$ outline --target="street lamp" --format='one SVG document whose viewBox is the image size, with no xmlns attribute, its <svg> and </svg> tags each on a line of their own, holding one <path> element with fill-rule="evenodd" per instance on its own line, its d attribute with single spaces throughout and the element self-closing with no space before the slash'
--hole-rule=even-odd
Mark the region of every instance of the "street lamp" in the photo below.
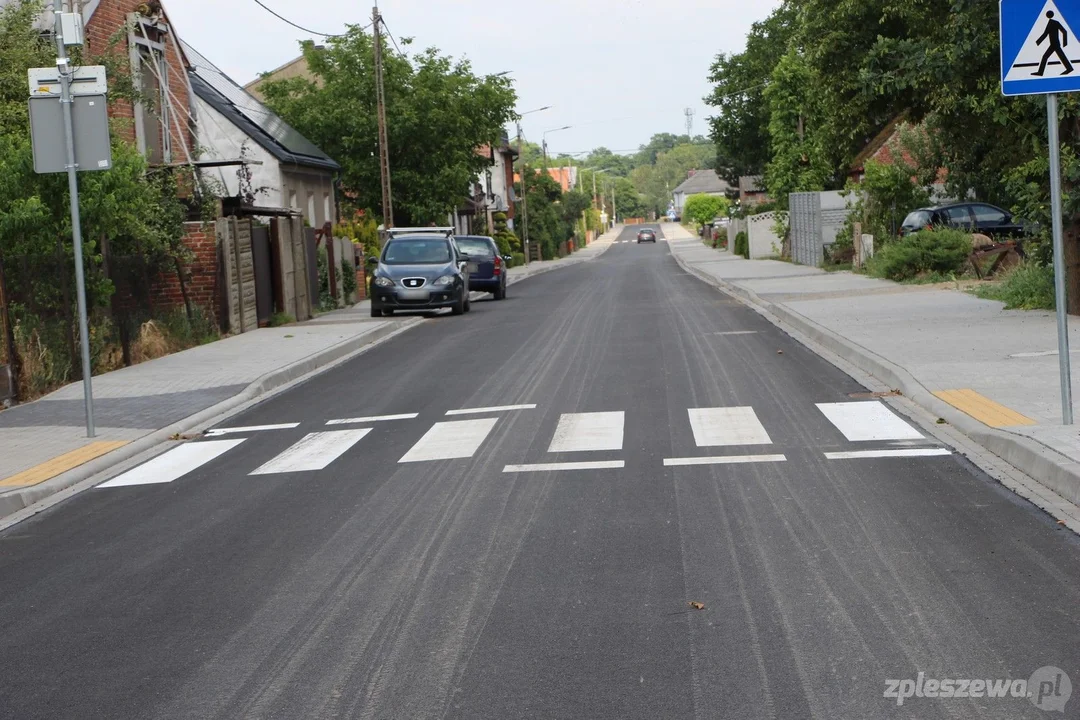
<svg viewBox="0 0 1080 720">
<path fill-rule="evenodd" d="M 516 125 L 518 145 L 518 150 L 520 165 L 521 188 L 522 220 L 522 239 L 526 266 L 529 262 L 529 245 L 527 215 L 526 189 L 525 172 L 526 168 L 523 155 L 522 140 L 522 131 L 520 120 L 524 116 L 550 109 L 551 105 L 539 108 L 518 114 Z"/>
<path fill-rule="evenodd" d="M 551 133 L 556 133 L 560 131 L 569 130 L 574 125 L 565 125 L 562 127 L 555 127 L 550 130 L 545 130 L 543 133 L 543 166 L 548 168 L 548 135 Z"/>
</svg>

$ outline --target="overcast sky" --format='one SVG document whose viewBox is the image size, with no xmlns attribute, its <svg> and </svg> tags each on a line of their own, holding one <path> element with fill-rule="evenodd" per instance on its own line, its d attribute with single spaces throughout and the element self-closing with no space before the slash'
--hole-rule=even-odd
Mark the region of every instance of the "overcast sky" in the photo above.
<svg viewBox="0 0 1080 720">
<path fill-rule="evenodd" d="M 695 109 L 694 133 L 707 134 L 709 109 L 701 100 L 710 90 L 707 72 L 716 53 L 742 51 L 750 24 L 767 16 L 780 0 L 382 0 L 379 6 L 390 30 L 397 39 L 411 35 L 417 47 L 435 46 L 454 57 L 468 56 L 478 73 L 513 72 L 521 113 L 550 104 L 552 109 L 523 118 L 525 137 L 539 143 L 545 130 L 572 124 L 572 129 L 548 134 L 549 148 L 555 153 L 585 151 L 602 145 L 619 152 L 631 152 L 657 132 L 684 133 L 686 106 Z M 298 56 L 300 39 L 321 40 L 279 21 L 251 0 L 165 0 L 164 5 L 179 35 L 241 84 Z M 340 32 L 346 23 L 366 24 L 371 20 L 369 3 L 326 0 L 263 0 L 264 4 L 296 23 L 325 34 Z"/>
</svg>

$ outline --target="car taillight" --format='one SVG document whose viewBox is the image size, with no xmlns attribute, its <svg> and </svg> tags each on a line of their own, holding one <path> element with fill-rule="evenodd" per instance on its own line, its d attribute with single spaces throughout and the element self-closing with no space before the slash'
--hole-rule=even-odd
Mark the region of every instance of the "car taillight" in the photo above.
<svg viewBox="0 0 1080 720">
<path fill-rule="evenodd" d="M 494 275 L 497 276 L 501 275 L 501 270 L 502 260 L 499 256 L 495 256 L 494 261 Z"/>
</svg>

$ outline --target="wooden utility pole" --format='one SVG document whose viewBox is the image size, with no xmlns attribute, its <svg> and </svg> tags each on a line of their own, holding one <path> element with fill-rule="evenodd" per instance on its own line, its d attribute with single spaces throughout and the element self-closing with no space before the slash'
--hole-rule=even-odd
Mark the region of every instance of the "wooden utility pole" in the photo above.
<svg viewBox="0 0 1080 720">
<path fill-rule="evenodd" d="M 382 188 L 382 203 L 385 229 L 393 228 L 393 214 L 386 116 L 385 111 L 385 101 L 381 31 L 380 27 L 382 20 L 377 4 L 373 9 L 372 18 L 377 109 L 379 157 Z"/>
</svg>

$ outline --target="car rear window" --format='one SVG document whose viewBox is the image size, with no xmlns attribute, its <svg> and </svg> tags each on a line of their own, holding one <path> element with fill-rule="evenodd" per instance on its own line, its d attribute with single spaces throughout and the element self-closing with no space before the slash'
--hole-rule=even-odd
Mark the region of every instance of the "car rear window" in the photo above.
<svg viewBox="0 0 1080 720">
<path fill-rule="evenodd" d="M 427 264 L 437 264 L 450 262 L 450 253 L 447 240 L 440 238 L 402 238 L 392 240 L 388 243 L 384 252 L 382 262 L 392 265 Z"/>
<path fill-rule="evenodd" d="M 470 256 L 489 257 L 495 255 L 491 246 L 486 240 L 475 239 L 457 238 L 457 244 L 462 253 Z"/>
<path fill-rule="evenodd" d="M 919 210 L 911 213 L 906 217 L 902 225 L 905 228 L 924 228 L 931 224 L 931 211 Z"/>
</svg>

